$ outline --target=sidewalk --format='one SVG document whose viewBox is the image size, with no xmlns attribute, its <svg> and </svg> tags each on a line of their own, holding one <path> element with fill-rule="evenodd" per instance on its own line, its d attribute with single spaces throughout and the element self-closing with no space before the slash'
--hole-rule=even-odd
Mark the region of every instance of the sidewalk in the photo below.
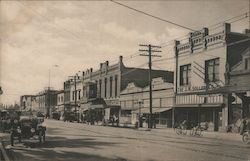
<svg viewBox="0 0 250 161">
<path fill-rule="evenodd" d="M 239 133 L 229 133 L 223 132 L 207 131 L 203 131 L 201 137 L 206 138 L 217 139 L 221 140 L 236 141 L 241 141 L 242 137 Z M 151 131 L 164 134 L 165 132 L 166 136 L 168 134 L 174 135 L 178 135 L 174 132 L 176 131 L 172 128 L 154 128 L 156 129 L 151 129 Z M 149 129 L 147 128 L 139 128 L 139 130 L 146 131 Z"/>
</svg>

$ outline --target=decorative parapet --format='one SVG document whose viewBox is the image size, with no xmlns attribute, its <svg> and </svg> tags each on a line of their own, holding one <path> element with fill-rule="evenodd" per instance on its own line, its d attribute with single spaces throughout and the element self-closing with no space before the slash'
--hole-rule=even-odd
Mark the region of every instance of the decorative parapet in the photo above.
<svg viewBox="0 0 250 161">
<path fill-rule="evenodd" d="M 203 28 L 203 29 L 199 31 L 191 32 L 189 35 L 188 42 L 184 43 L 178 43 L 176 44 L 177 54 L 189 53 L 193 53 L 198 51 L 205 50 L 210 47 L 214 45 L 220 44 L 224 45 L 226 42 L 226 37 L 229 32 L 230 34 L 230 24 L 225 23 L 224 25 L 224 29 L 220 32 L 213 34 L 209 35 L 209 31 L 208 28 Z"/>
</svg>

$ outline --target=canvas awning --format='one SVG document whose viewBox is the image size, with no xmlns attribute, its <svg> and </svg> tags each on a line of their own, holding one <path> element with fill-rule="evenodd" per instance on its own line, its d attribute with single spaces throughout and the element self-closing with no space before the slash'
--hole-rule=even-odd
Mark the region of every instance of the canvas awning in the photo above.
<svg viewBox="0 0 250 161">
<path fill-rule="evenodd" d="M 217 108 L 222 107 L 225 105 L 222 103 L 218 103 L 220 104 L 179 104 L 175 105 L 175 108 L 200 108 L 198 107 L 203 108 Z"/>
<path fill-rule="evenodd" d="M 152 113 L 159 113 L 170 110 L 173 108 L 171 107 L 165 107 L 163 108 L 152 108 Z M 150 112 L 150 111 L 149 107 L 145 108 L 141 108 L 140 110 L 138 109 L 131 112 L 135 113 L 139 113 L 140 111 L 140 113 L 149 114 Z"/>
</svg>

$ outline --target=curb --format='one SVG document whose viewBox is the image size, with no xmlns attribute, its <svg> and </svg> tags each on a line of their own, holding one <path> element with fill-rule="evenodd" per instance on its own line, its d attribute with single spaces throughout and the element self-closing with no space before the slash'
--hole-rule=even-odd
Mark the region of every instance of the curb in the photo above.
<svg viewBox="0 0 250 161">
<path fill-rule="evenodd" d="M 1 156 L 1 160 L 2 159 L 5 161 L 10 161 L 10 160 L 7 154 L 2 141 L 0 143 Z"/>
</svg>

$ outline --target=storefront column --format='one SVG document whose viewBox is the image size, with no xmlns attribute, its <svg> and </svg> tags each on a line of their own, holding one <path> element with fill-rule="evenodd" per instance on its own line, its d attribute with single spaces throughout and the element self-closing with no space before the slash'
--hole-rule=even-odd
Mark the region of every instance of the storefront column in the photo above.
<svg viewBox="0 0 250 161">
<path fill-rule="evenodd" d="M 245 97 L 245 96 L 240 99 L 242 99 L 242 103 L 243 115 L 242 113 L 243 117 L 242 115 L 243 118 L 248 117 L 250 117 L 249 106 L 249 102 L 248 97 Z"/>
<path fill-rule="evenodd" d="M 172 128 L 175 128 L 175 107 L 173 107 L 172 110 Z"/>
<path fill-rule="evenodd" d="M 224 94 L 223 97 L 223 101 L 225 106 L 222 109 L 222 129 L 225 130 L 226 130 L 228 126 L 231 122 L 232 118 L 232 103 L 231 105 L 232 94 Z"/>
<path fill-rule="evenodd" d="M 218 113 L 217 109 L 213 109 L 213 119 L 214 127 L 214 131 L 218 131 Z"/>
</svg>

